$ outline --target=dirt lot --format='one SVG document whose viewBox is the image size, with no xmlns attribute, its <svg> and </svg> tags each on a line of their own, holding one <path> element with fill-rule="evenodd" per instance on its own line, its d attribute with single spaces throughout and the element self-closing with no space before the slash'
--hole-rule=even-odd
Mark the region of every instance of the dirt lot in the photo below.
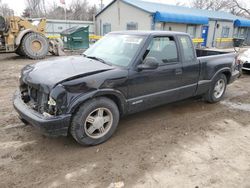
<svg viewBox="0 0 250 188">
<path fill-rule="evenodd" d="M 93 147 L 80 147 L 71 137 L 49 138 L 43 136 L 29 125 L 24 125 L 18 118 L 12 106 L 12 96 L 17 86 L 18 78 L 20 70 L 23 66 L 35 62 L 30 60 L 24 60 L 13 54 L 5 55 L 0 54 L 0 61 L 0 164 L 0 187 L 110 187 L 199 187 L 250 187 L 250 75 L 246 74 L 233 84 L 229 86 L 224 100 L 220 103 L 211 105 L 205 103 L 199 99 L 193 99 L 174 104 L 161 107 L 127 117 L 121 120 L 119 127 L 114 136 L 107 142 L 101 145 Z"/>
</svg>

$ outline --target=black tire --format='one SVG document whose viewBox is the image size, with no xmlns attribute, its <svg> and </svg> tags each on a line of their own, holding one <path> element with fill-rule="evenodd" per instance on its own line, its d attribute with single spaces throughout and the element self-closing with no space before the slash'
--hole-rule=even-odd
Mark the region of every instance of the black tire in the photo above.
<svg viewBox="0 0 250 188">
<path fill-rule="evenodd" d="M 212 82 L 212 83 L 209 90 L 207 92 L 204 97 L 207 102 L 211 103 L 215 103 L 220 101 L 223 97 L 226 90 L 227 84 L 227 79 L 225 75 L 226 74 L 219 74 Z M 223 81 L 225 85 L 224 86 L 223 92 L 220 94 L 222 95 L 218 95 L 218 97 L 216 97 L 215 90 L 216 85 L 219 81 Z"/>
<path fill-rule="evenodd" d="M 25 56 L 25 55 L 21 47 L 21 44 L 17 49 L 15 53 L 19 55 L 20 56 Z"/>
<path fill-rule="evenodd" d="M 49 44 L 48 40 L 44 35 L 37 33 L 32 32 L 25 35 L 21 42 L 20 47 L 21 50 L 25 56 L 31 59 L 43 59 L 48 54 L 49 48 Z"/>
<path fill-rule="evenodd" d="M 116 129 L 118 125 L 119 121 L 119 111 L 117 106 L 113 101 L 108 98 L 104 97 L 99 97 L 101 98 L 95 98 L 88 101 L 81 105 L 77 112 L 73 115 L 72 121 L 70 129 L 71 134 L 73 137 L 79 144 L 88 146 L 91 145 L 97 145 L 102 143 L 109 139 L 112 136 Z M 106 130 L 108 131 L 102 137 L 98 138 L 92 138 L 87 131 L 86 127 L 88 122 L 87 121 L 87 117 L 89 117 L 91 113 L 97 109 L 101 109 L 99 108 L 104 108 L 110 110 L 108 111 L 112 113 L 112 123 L 110 123 L 110 128 Z M 97 128 L 95 131 L 99 131 Z"/>
</svg>

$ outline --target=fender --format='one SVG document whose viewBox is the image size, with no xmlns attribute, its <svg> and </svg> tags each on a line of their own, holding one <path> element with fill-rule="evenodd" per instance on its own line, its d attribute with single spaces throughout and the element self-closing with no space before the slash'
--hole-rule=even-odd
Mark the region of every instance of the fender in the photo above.
<svg viewBox="0 0 250 188">
<path fill-rule="evenodd" d="M 221 73 L 225 72 L 229 72 L 230 74 L 230 78 L 231 76 L 232 72 L 231 74 L 231 69 L 227 67 L 224 68 L 220 69 L 214 74 L 214 75 L 211 79 L 212 82 L 216 77 L 217 76 Z"/>
<path fill-rule="evenodd" d="M 221 69 L 220 69 L 216 72 L 215 73 L 212 77 L 211 79 L 207 80 L 202 80 L 198 81 L 198 83 L 196 91 L 196 95 L 200 95 L 206 93 L 209 89 L 211 86 L 211 84 L 216 77 L 217 76 L 222 73 L 225 72 L 229 72 L 230 74 L 230 78 L 231 76 L 231 69 L 226 67 Z M 229 77 L 228 81 L 230 79 Z"/>
<path fill-rule="evenodd" d="M 119 100 L 117 101 L 113 101 L 117 103 L 118 101 L 118 107 L 122 115 L 127 113 L 127 104 L 126 99 L 122 92 L 118 91 L 119 90 L 109 89 L 99 89 L 94 91 L 93 91 L 89 93 L 84 93 L 80 95 L 74 100 L 73 100 L 69 106 L 67 113 L 71 113 L 72 114 L 81 104 L 90 99 L 92 99 L 96 97 L 105 96 L 109 95 L 114 97 Z"/>
<path fill-rule="evenodd" d="M 33 32 L 33 30 L 31 29 L 26 29 L 22 31 L 18 34 L 18 35 L 15 42 L 16 46 L 19 46 L 24 35 L 28 33 Z"/>
<path fill-rule="evenodd" d="M 225 72 L 229 72 L 231 76 L 231 69 L 227 67 L 224 68 L 220 69 L 216 72 L 214 74 L 210 79 L 202 80 L 198 81 L 198 85 L 200 83 L 204 83 L 207 82 L 205 83 L 212 82 L 215 78 L 215 77 L 219 75 L 220 73 Z"/>
</svg>

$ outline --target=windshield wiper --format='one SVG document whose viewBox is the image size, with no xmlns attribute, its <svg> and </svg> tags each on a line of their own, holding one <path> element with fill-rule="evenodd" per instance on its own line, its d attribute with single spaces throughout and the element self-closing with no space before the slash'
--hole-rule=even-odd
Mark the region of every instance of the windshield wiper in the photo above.
<svg viewBox="0 0 250 188">
<path fill-rule="evenodd" d="M 112 65 L 106 62 L 106 61 L 101 58 L 93 56 L 88 56 L 84 54 L 83 53 L 84 57 L 90 58 L 88 59 L 93 59 L 108 65 Z"/>
</svg>

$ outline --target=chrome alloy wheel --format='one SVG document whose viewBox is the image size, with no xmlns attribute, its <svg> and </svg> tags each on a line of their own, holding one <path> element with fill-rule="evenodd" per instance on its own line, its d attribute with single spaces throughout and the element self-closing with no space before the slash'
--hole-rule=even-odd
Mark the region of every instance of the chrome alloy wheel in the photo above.
<svg viewBox="0 0 250 188">
<path fill-rule="evenodd" d="M 226 84 L 224 80 L 223 79 L 219 79 L 216 83 L 214 89 L 214 96 L 217 100 L 219 98 L 223 95 L 225 88 Z"/>
<path fill-rule="evenodd" d="M 97 139 L 102 137 L 108 133 L 113 123 L 113 116 L 110 110 L 106 108 L 98 108 L 89 113 L 84 123 L 84 128 L 86 135 L 94 139 Z"/>
</svg>

